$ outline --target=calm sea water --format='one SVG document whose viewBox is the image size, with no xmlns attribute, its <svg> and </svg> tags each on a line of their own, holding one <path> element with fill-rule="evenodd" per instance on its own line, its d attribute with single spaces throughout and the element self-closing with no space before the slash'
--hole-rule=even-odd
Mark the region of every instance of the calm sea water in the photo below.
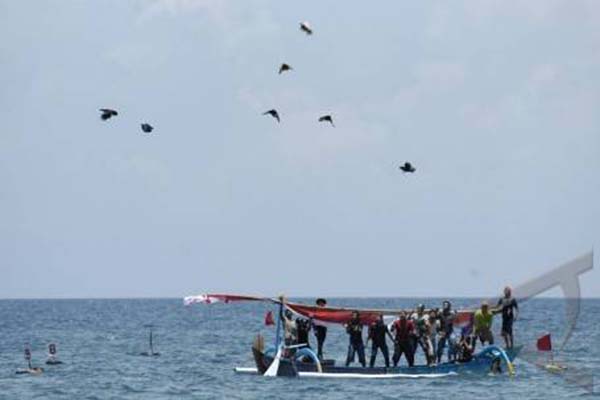
<svg viewBox="0 0 600 400">
<path fill-rule="evenodd" d="M 130 299 L 122 300 L 0 300 L 0 399 L 250 399 L 311 398 L 343 399 L 362 398 L 393 399 L 397 398 L 426 399 L 447 397 L 524 399 L 598 397 L 598 383 L 593 393 L 567 381 L 564 376 L 550 374 L 523 360 L 517 362 L 516 377 L 470 375 L 431 379 L 376 380 L 270 379 L 257 376 L 240 376 L 233 372 L 233 366 L 253 366 L 250 347 L 254 334 L 263 333 L 269 340 L 273 335 L 273 328 L 263 326 L 263 319 L 268 307 L 263 304 L 239 304 L 184 307 L 180 299 Z M 600 368 L 600 300 L 583 300 L 577 330 L 561 356 L 571 368 L 571 376 L 578 376 Z M 563 334 L 564 304 L 561 300 L 540 300 L 527 301 L 521 305 L 521 318 L 516 325 L 516 341 L 532 349 L 536 338 L 548 330 L 558 338 Z M 16 376 L 15 371 L 24 365 L 23 342 L 31 343 L 34 365 L 44 364 L 48 342 L 57 342 L 60 359 L 65 363 L 59 366 L 43 366 L 47 369 L 42 376 Z M 351 305 L 363 307 L 412 307 L 418 302 L 437 306 L 442 300 L 412 299 L 330 299 L 331 305 Z M 342 328 L 332 327 L 326 343 L 326 356 L 343 360 L 347 340 Z M 144 324 L 154 323 L 156 349 L 162 354 L 154 359 L 138 355 L 147 349 L 147 331 Z M 454 299 L 456 306 L 473 306 L 478 301 L 471 299 Z M 497 318 L 494 329 L 498 331 L 500 322 Z"/>
</svg>

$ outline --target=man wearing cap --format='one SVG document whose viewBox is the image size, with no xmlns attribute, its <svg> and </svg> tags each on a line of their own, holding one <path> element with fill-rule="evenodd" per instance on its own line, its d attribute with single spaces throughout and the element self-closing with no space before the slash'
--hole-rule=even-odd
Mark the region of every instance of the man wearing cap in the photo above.
<svg viewBox="0 0 600 400">
<path fill-rule="evenodd" d="M 326 338 L 327 332 L 327 326 L 317 320 L 318 321 L 313 321 L 313 328 L 314 334 L 317 340 L 317 354 L 319 359 L 323 360 L 323 345 Z M 323 298 L 318 298 L 316 301 L 316 305 L 319 307 L 326 307 L 327 301 Z"/>
<path fill-rule="evenodd" d="M 480 309 L 475 312 L 474 317 L 474 334 L 475 338 L 472 344 L 474 349 L 476 342 L 476 340 L 478 337 L 482 345 L 486 344 L 494 344 L 494 339 L 493 334 L 491 329 L 493 320 L 494 313 L 489 309 L 489 305 L 487 301 L 483 301 Z"/>
</svg>

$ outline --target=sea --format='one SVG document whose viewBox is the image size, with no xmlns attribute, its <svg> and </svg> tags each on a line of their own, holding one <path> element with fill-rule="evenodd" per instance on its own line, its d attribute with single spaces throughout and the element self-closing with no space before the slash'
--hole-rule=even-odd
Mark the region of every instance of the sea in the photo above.
<svg viewBox="0 0 600 400">
<path fill-rule="evenodd" d="M 291 378 L 274 378 L 235 374 L 234 366 L 252 367 L 251 343 L 257 334 L 263 334 L 267 343 L 274 338 L 274 327 L 264 325 L 265 313 L 273 307 L 262 303 L 240 303 L 184 306 L 181 299 L 62 299 L 58 300 L 0 300 L 0 399 L 341 399 L 449 399 L 453 398 L 522 399 L 596 398 L 600 396 L 598 383 L 592 381 L 600 366 L 600 299 L 583 299 L 580 304 L 580 314 L 574 331 L 562 351 L 555 351 L 554 358 L 568 369 L 560 373 L 551 373 L 538 365 L 545 363 L 547 355 L 536 352 L 536 338 L 551 332 L 554 347 L 558 350 L 566 333 L 565 301 L 558 299 L 533 299 L 521 304 L 519 320 L 515 322 L 515 342 L 525 346 L 521 357 L 516 360 L 516 376 L 468 373 L 432 379 L 403 378 L 390 380 Z M 377 298 L 330 298 L 329 305 L 377 308 L 413 308 L 418 303 L 440 308 L 442 299 Z M 348 339 L 342 327 L 330 326 L 325 346 L 325 356 L 343 363 Z M 46 368 L 40 376 L 16 375 L 15 371 L 26 366 L 23 352 L 26 342 L 31 347 L 33 365 Z M 61 365 L 45 365 L 48 343 L 56 344 Z M 147 357 L 139 354 L 148 351 L 149 324 L 152 326 L 156 357 Z M 480 299 L 451 299 L 456 308 L 478 306 Z M 494 331 L 497 342 L 501 342 L 500 319 L 496 316 Z M 292 299 L 313 304 L 314 298 Z M 383 362 L 380 355 L 377 362 L 380 366 Z M 420 353 L 416 360 L 423 361 Z"/>
</svg>

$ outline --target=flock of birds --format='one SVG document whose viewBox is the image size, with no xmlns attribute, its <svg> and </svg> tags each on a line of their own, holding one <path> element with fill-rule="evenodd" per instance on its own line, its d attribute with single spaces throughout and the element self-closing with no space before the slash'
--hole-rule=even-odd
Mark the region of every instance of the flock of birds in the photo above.
<svg viewBox="0 0 600 400">
<path fill-rule="evenodd" d="M 308 35 L 312 35 L 313 31 L 309 23 L 305 21 L 300 23 L 300 30 Z M 276 109 L 271 109 L 264 112 L 263 115 L 269 115 L 275 119 L 276 119 L 279 124 L 281 121 L 279 113 Z M 335 126 L 332 115 L 326 114 L 328 115 L 323 115 L 318 118 L 318 122 L 326 122 L 330 123 L 332 127 L 336 127 Z M 280 75 L 285 72 L 292 71 L 293 67 L 286 63 L 282 63 L 278 71 Z"/>
<path fill-rule="evenodd" d="M 104 121 L 105 121 L 113 117 L 118 116 L 118 112 L 116 110 L 107 108 L 101 108 L 100 111 L 101 113 L 100 118 Z M 153 131 L 154 127 L 148 123 L 141 123 L 141 128 L 144 133 L 150 133 Z"/>
<path fill-rule="evenodd" d="M 108 108 L 100 108 L 101 115 L 100 116 L 103 121 L 108 120 L 119 115 L 116 110 Z M 405 173 L 413 173 L 417 170 L 410 162 L 406 162 L 399 166 L 399 169 Z M 313 34 L 313 30 L 309 23 L 305 21 L 300 23 L 300 30 L 309 36 Z M 263 112 L 263 115 L 268 115 L 275 119 L 279 123 L 281 122 L 280 113 L 274 108 Z M 331 124 L 332 127 L 335 127 L 332 115 L 327 114 L 319 117 L 317 122 L 323 122 Z M 145 133 L 150 133 L 155 129 L 150 123 L 145 122 L 140 124 L 141 130 Z M 285 72 L 293 71 L 293 67 L 286 63 L 282 63 L 279 68 L 278 72 L 280 75 Z"/>
</svg>

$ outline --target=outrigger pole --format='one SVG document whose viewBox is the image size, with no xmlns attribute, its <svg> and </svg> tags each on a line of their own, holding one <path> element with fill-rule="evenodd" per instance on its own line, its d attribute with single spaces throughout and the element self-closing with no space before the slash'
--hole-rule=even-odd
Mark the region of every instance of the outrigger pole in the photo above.
<svg viewBox="0 0 600 400">
<path fill-rule="evenodd" d="M 279 310 L 277 318 L 276 332 L 275 339 L 275 356 L 272 363 L 268 368 L 263 375 L 266 376 L 279 376 L 279 370 L 280 360 L 282 356 L 284 346 L 281 342 L 281 331 L 283 307 L 283 300 L 277 304 L 279 304 Z"/>
<path fill-rule="evenodd" d="M 283 312 L 283 302 L 279 302 L 279 309 L 277 317 L 276 331 L 275 340 L 275 346 L 276 352 L 281 342 L 281 316 Z"/>
</svg>

